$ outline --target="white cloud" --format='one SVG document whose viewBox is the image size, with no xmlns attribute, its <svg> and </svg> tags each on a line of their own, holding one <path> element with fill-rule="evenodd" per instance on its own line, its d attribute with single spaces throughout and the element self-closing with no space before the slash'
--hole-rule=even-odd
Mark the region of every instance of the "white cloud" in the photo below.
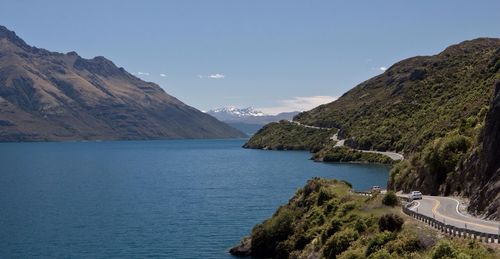
<svg viewBox="0 0 500 259">
<path fill-rule="evenodd" d="M 383 66 L 379 67 L 379 70 L 382 71 L 386 71 L 387 69 L 387 67 Z"/>
<path fill-rule="evenodd" d="M 203 79 L 201 78 L 217 79 L 224 79 L 226 75 L 217 73 L 215 74 L 211 74 L 206 76 L 202 75 L 197 75 L 198 78 Z"/>
<path fill-rule="evenodd" d="M 160 77 L 166 77 L 167 75 L 162 73 L 161 72 Z"/>
<path fill-rule="evenodd" d="M 215 79 L 221 79 L 225 78 L 225 75 L 221 74 L 217 74 L 219 73 L 216 74 L 212 74 L 208 76 L 208 78 Z"/>
<path fill-rule="evenodd" d="M 137 72 L 136 74 L 139 76 L 148 76 L 151 74 L 147 72 Z"/>
<path fill-rule="evenodd" d="M 258 108 L 256 109 L 265 112 L 263 113 L 272 114 L 277 114 L 282 112 L 301 111 L 306 111 L 314 108 L 322 104 L 330 103 L 330 102 L 334 101 L 339 98 L 336 96 L 310 96 L 306 97 L 294 97 L 290 99 L 280 100 L 277 101 L 277 105 L 273 107 L 266 107 Z"/>
</svg>

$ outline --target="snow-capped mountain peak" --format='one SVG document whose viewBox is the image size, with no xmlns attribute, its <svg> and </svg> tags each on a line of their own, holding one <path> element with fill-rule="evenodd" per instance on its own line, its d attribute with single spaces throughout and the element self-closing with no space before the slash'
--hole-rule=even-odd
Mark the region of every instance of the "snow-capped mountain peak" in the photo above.
<svg viewBox="0 0 500 259">
<path fill-rule="evenodd" d="M 219 108 L 208 111 L 207 113 L 213 116 L 221 118 L 226 117 L 225 119 L 229 119 L 234 118 L 232 119 L 240 118 L 255 117 L 266 116 L 266 114 L 260 111 L 256 110 L 252 107 L 243 108 L 231 107 L 221 107 L 223 108 Z"/>
<path fill-rule="evenodd" d="M 283 120 L 290 120 L 300 112 L 289 112 L 281 113 L 276 115 L 272 115 L 266 114 L 251 107 L 244 108 L 230 107 L 223 107 L 219 108 L 210 110 L 206 113 L 216 118 L 221 121 L 225 122 L 234 127 L 240 130 L 250 136 L 254 134 L 259 129 L 266 124 Z"/>
</svg>

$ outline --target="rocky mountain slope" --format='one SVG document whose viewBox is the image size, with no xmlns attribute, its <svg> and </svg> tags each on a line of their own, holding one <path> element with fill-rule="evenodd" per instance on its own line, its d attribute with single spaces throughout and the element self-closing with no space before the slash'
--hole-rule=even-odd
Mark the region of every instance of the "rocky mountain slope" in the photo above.
<svg viewBox="0 0 500 259">
<path fill-rule="evenodd" d="M 487 107 L 493 93 L 493 86 L 498 76 L 498 66 L 500 39 L 482 38 L 450 46 L 436 56 L 420 56 L 407 59 L 394 64 L 384 73 L 368 80 L 353 88 L 336 101 L 316 108 L 298 115 L 295 119 L 304 124 L 326 127 L 336 127 L 341 129 L 345 137 L 353 140 L 351 144 L 363 149 L 392 150 L 411 152 L 418 150 L 431 140 L 456 129 L 466 131 L 465 127 L 472 128 L 481 122 L 484 111 Z"/>
<path fill-rule="evenodd" d="M 469 210 L 474 213 L 482 213 L 489 218 L 500 220 L 500 82 L 497 82 L 494 96 L 488 114 L 486 115 L 485 124 L 479 137 L 479 143 L 473 150 L 451 175 L 445 186 L 452 192 L 463 193 L 467 196 L 470 196 L 471 202 L 469 206 Z"/>
<path fill-rule="evenodd" d="M 185 104 L 166 93 L 158 85 L 140 80 L 104 57 L 96 57 L 92 59 L 84 59 L 74 52 L 63 54 L 29 46 L 13 32 L 0 25 L 0 141 L 28 141 L 102 139 L 153 139 L 176 138 L 217 138 L 244 137 L 241 132 Z"/>
<path fill-rule="evenodd" d="M 391 173 L 389 187 L 406 191 L 418 189 L 427 194 L 462 194 L 473 198 L 472 205 L 479 201 L 479 189 L 486 188 L 481 200 L 493 201 L 498 194 L 498 180 L 494 176 L 495 163 L 487 160 L 490 155 L 495 155 L 494 148 L 481 148 L 480 136 L 490 141 L 493 131 L 484 130 L 486 117 L 486 125 L 494 125 L 495 116 L 489 115 L 488 110 L 494 110 L 494 105 L 490 108 L 495 82 L 500 81 L 500 39 L 490 38 L 479 38 L 448 47 L 442 52 L 433 56 L 422 56 L 406 59 L 395 64 L 382 74 L 366 81 L 353 88 L 336 101 L 297 115 L 294 119 L 304 125 L 339 128 L 339 137 L 346 139 L 345 144 L 356 149 L 389 150 L 405 153 L 405 160 L 395 165 Z M 253 144 L 255 139 L 271 139 L 288 140 L 275 136 L 271 138 L 262 134 L 275 134 L 283 125 L 275 125 L 273 130 L 262 131 L 247 143 Z M 467 174 L 472 182 L 463 181 L 457 174 L 464 171 L 465 166 L 471 166 L 472 161 L 476 161 L 476 168 L 480 164 L 487 165 Z M 482 212 L 488 206 L 478 204 L 470 208 Z M 326 147 L 315 154 L 328 156 L 330 147 Z M 251 148 L 259 148 L 267 143 L 259 143 L 259 145 L 246 145 Z M 477 160 L 470 156 L 475 152 L 479 152 Z"/>
<path fill-rule="evenodd" d="M 251 107 L 244 108 L 228 107 L 224 107 L 222 108 L 214 109 L 207 112 L 207 113 L 228 124 L 240 130 L 250 136 L 257 132 L 262 126 L 268 123 L 275 122 L 282 120 L 290 120 L 300 112 L 286 112 L 280 113 L 276 115 L 270 115 L 254 109 Z"/>
</svg>

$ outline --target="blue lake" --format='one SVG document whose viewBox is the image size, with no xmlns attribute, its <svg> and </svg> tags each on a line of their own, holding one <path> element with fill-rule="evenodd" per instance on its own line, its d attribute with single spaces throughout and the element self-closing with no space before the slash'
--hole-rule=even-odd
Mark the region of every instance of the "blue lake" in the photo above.
<svg viewBox="0 0 500 259">
<path fill-rule="evenodd" d="M 243 140 L 177 140 L 167 141 L 66 142 L 62 143 L 0 143 L 0 258 L 55 257 L 88 258 L 134 258 L 155 257 L 178 258 L 232 258 L 227 252 L 230 247 L 237 244 L 242 236 L 247 235 L 255 224 L 271 216 L 278 206 L 284 203 L 309 179 L 315 176 L 342 179 L 351 182 L 356 189 L 363 190 L 375 185 L 385 186 L 388 178 L 388 167 L 375 165 L 315 163 L 309 160 L 310 154 L 306 152 L 263 151 L 242 149 Z"/>
</svg>

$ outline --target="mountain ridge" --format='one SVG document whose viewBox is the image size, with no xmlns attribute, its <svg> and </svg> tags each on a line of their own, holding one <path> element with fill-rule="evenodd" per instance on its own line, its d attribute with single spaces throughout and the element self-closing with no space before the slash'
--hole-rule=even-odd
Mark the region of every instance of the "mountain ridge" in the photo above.
<svg viewBox="0 0 500 259">
<path fill-rule="evenodd" d="M 239 108 L 232 106 L 228 106 L 226 107 L 222 107 L 214 109 L 207 111 L 208 114 L 222 116 L 227 116 L 226 119 L 229 120 L 234 119 L 234 120 L 242 118 L 268 116 L 268 115 L 260 111 L 254 109 L 253 107 Z"/>
<path fill-rule="evenodd" d="M 0 129 L 0 141 L 41 141 L 109 139 L 158 139 L 181 138 L 224 138 L 245 137 L 241 132 L 192 107 L 186 105 L 174 97 L 169 95 L 159 85 L 141 80 L 102 56 L 86 59 L 79 56 L 76 52 L 58 53 L 30 46 L 13 32 L 0 25 L 0 119 L 3 125 Z"/>
<path fill-rule="evenodd" d="M 242 108 L 231 107 L 223 107 L 207 111 L 207 113 L 224 122 L 240 130 L 250 136 L 254 134 L 264 125 L 268 123 L 281 121 L 282 120 L 290 120 L 300 112 L 284 112 L 274 115 L 270 115 L 258 110 L 256 110 L 252 107 Z"/>
</svg>

